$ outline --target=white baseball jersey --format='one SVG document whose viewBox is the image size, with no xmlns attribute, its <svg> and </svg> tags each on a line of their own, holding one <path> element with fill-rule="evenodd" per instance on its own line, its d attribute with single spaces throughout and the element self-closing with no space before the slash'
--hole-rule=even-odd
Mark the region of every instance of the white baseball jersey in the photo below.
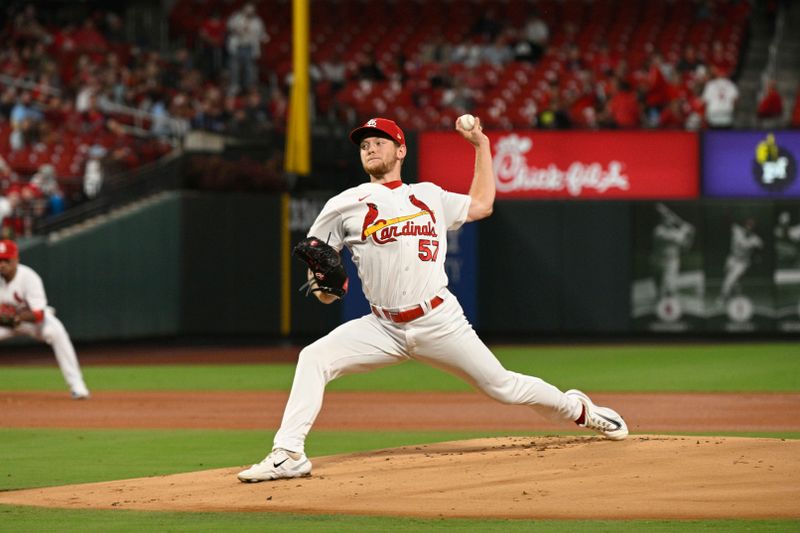
<svg viewBox="0 0 800 533">
<path fill-rule="evenodd" d="M 465 222 L 470 204 L 470 196 L 448 192 L 431 183 L 406 184 L 396 181 L 388 184 L 365 183 L 342 192 L 328 201 L 308 233 L 328 243 L 339 251 L 344 245 L 350 250 L 362 283 L 364 294 L 371 304 L 388 309 L 400 309 L 420 304 L 440 294 L 447 287 L 448 281 L 444 266 L 447 249 L 446 231 L 457 229 Z"/>
<path fill-rule="evenodd" d="M 387 184 L 366 183 L 347 190 L 327 202 L 308 234 L 329 242 L 337 251 L 346 245 L 353 255 L 367 299 L 375 306 L 400 311 L 415 307 L 425 309 L 417 318 L 398 322 L 376 311 L 345 323 L 301 351 L 290 395 L 280 427 L 274 438 L 274 447 L 302 453 L 306 437 L 321 408 L 326 384 L 337 377 L 379 368 L 414 359 L 449 372 L 503 403 L 527 405 L 545 416 L 559 420 L 574 421 L 581 412 L 581 403 L 539 378 L 508 371 L 477 336 L 457 300 L 447 289 L 447 277 L 444 270 L 447 230 L 459 228 L 466 220 L 471 200 L 469 196 L 448 192 L 431 183 L 405 184 L 397 181 Z M 441 298 L 437 306 L 425 305 L 437 296 Z"/>
<path fill-rule="evenodd" d="M 43 318 L 39 323 L 24 322 L 15 328 L 0 327 L 0 340 L 19 335 L 26 335 L 48 343 L 52 347 L 63 376 L 74 396 L 85 397 L 89 395 L 71 339 L 63 325 L 48 305 L 43 283 L 39 275 L 31 268 L 25 265 L 19 264 L 14 278 L 8 282 L 0 275 L 0 304 L 13 306 L 19 311 L 27 309 L 33 311 L 43 311 Z"/>
<path fill-rule="evenodd" d="M 9 282 L 0 276 L 0 304 L 9 305 L 13 306 L 18 310 L 29 309 L 33 311 L 44 310 L 47 308 L 47 300 L 43 284 L 41 278 L 34 270 L 27 266 L 19 264 L 17 270 L 15 277 Z"/>
</svg>

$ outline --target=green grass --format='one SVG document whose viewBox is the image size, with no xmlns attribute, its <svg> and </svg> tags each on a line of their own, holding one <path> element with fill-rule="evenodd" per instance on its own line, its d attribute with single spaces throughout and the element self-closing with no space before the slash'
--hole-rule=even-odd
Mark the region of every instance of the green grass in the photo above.
<svg viewBox="0 0 800 533">
<path fill-rule="evenodd" d="M 115 430 L 93 429 L 18 429 L 0 428 L 0 490 L 9 490 L 151 476 L 246 465 L 259 461 L 271 448 L 273 433 L 269 431 L 197 430 Z M 409 445 L 497 436 L 544 435 L 548 432 L 468 431 L 349 431 L 313 431 L 307 441 L 307 454 L 312 457 Z M 724 435 L 800 439 L 800 432 L 780 432 L 760 433 L 728 432 Z M 697 432 L 682 435 L 710 435 Z"/>
<path fill-rule="evenodd" d="M 800 391 L 800 343 L 750 344 L 496 347 L 498 357 L 508 369 L 541 377 L 561 387 L 577 387 L 592 391 L 668 391 L 739 392 Z M 98 430 L 0 429 L 0 490 L 5 490 L 128 478 L 245 465 L 261 459 L 271 446 L 271 431 L 185 430 Z M 150 513 L 130 511 L 62 510 L 0 506 L 0 532 L 79 531 L 172 531 L 367 532 L 466 531 L 507 532 L 524 531 L 553 532 L 782 531 L 800 531 L 800 521 L 581 521 L 427 520 L 391 517 L 311 516 L 257 513 Z M 287 390 L 291 383 L 295 365 L 88 366 L 83 369 L 89 384 L 95 391 L 122 390 Z M 509 434 L 505 432 L 337 432 L 312 431 L 306 446 L 311 457 L 414 444 Z M 413 362 L 357 376 L 349 376 L 331 383 L 330 390 L 373 391 L 455 391 L 470 390 L 460 380 Z M 50 367 L 13 366 L 0 368 L 0 390 L 66 390 L 54 360 Z M 800 439 L 800 432 L 741 433 L 731 432 L 727 435 Z"/>
<path fill-rule="evenodd" d="M 160 430 L 14 429 L 0 428 L 0 490 L 6 490 L 141 477 L 245 465 L 261 460 L 272 447 L 273 432 L 218 430 Z M 508 435 L 508 432 L 480 432 L 470 431 L 336 432 L 314 431 L 307 441 L 307 452 L 311 457 L 416 444 Z"/>
<path fill-rule="evenodd" d="M 233 531 L 242 532 L 297 533 L 313 532 L 336 533 L 415 533 L 419 532 L 508 533 L 535 531 L 541 533 L 562 533 L 566 531 L 580 533 L 640 532 L 656 533 L 681 531 L 690 532 L 783 532 L 796 531 L 800 524 L 796 521 L 767 520 L 749 521 L 721 520 L 670 522 L 666 521 L 642 520 L 620 522 L 597 521 L 509 520 L 426 519 L 314 515 L 300 515 L 245 513 L 177 513 L 122 511 L 89 511 L 42 509 L 23 507 L 0 506 L 0 531 L 13 531 L 17 533 L 56 531 L 63 533 L 91 531 L 140 532 L 144 531 L 203 532 L 215 533 Z"/>
<path fill-rule="evenodd" d="M 0 490 L 9 490 L 151 476 L 246 465 L 259 461 L 271 448 L 273 432 L 218 430 L 115 430 L 83 429 L 0 429 Z M 312 457 L 409 445 L 507 435 L 543 435 L 549 433 L 535 432 L 421 431 L 383 432 L 359 431 L 344 432 L 330 431 L 313 431 L 307 442 L 307 453 Z M 729 432 L 725 435 L 798 439 L 800 432 L 743 433 Z M 704 433 L 680 433 L 700 436 Z"/>
<path fill-rule="evenodd" d="M 207 430 L 91 430 L 1 429 L 0 437 L 0 490 L 7 490 L 138 477 L 243 465 L 259 460 L 269 447 L 272 434 L 267 432 Z M 387 517 L 326 516 L 255 513 L 182 513 L 114 511 L 62 510 L 0 505 L 0 531 L 33 532 L 56 530 L 62 532 L 103 531 L 194 531 L 347 532 L 484 531 L 491 532 L 538 531 L 551 532 L 570 531 L 647 532 L 688 531 L 794 531 L 800 525 L 799 521 L 627 521 L 623 522 L 589 521 L 468 520 L 464 519 L 433 520 Z M 311 456 L 362 451 L 398 446 L 509 434 L 501 432 L 334 432 L 318 431 L 309 436 L 308 451 Z M 800 432 L 770 435 L 777 437 L 800 438 Z"/>
<path fill-rule="evenodd" d="M 675 345 L 656 346 L 650 345 L 538 347 L 498 347 L 494 350 L 502 363 L 511 370 L 540 377 L 562 388 L 579 388 L 591 391 L 638 392 L 674 391 L 679 392 L 781 392 L 800 391 L 800 343 L 777 344 Z M 294 364 L 271 365 L 193 365 L 171 366 L 95 366 L 83 368 L 87 382 L 93 390 L 286 390 L 290 387 L 294 371 Z M 367 391 L 465 391 L 471 389 L 460 380 L 414 361 L 360 375 L 348 376 L 332 382 L 328 390 Z M 54 361 L 52 367 L 4 367 L 0 373 L 0 390 L 64 390 L 63 381 Z"/>
</svg>

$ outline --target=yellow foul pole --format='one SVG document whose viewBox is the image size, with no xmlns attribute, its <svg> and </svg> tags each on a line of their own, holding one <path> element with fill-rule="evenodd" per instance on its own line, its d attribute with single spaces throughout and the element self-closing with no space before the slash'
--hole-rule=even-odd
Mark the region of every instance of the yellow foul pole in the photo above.
<svg viewBox="0 0 800 533">
<path fill-rule="evenodd" d="M 293 82 L 290 96 L 284 164 L 284 169 L 291 184 L 296 176 L 309 174 L 311 170 L 310 155 L 310 126 L 309 99 L 310 93 L 309 70 L 309 0 L 292 0 L 293 25 L 292 40 L 293 62 Z M 289 334 L 291 329 L 291 249 L 289 219 L 290 221 L 290 196 L 284 193 L 282 200 L 281 247 L 282 251 L 281 266 L 282 275 L 281 300 L 281 333 L 285 336 Z"/>
</svg>

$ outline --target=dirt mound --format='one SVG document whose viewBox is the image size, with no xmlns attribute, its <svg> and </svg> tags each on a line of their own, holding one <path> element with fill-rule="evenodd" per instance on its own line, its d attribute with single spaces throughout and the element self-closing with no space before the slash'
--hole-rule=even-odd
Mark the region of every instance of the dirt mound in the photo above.
<svg viewBox="0 0 800 533">
<path fill-rule="evenodd" d="M 430 444 L 313 459 L 313 477 L 256 484 L 241 484 L 235 477 L 239 467 L 164 476 L 0 493 L 0 503 L 66 508 L 125 509 L 173 511 L 246 511 L 391 515 L 437 517 L 613 519 L 772 518 L 800 518 L 800 441 L 719 437 L 678 437 L 634 435 L 624 442 L 612 442 L 596 437 L 510 437 Z"/>
</svg>

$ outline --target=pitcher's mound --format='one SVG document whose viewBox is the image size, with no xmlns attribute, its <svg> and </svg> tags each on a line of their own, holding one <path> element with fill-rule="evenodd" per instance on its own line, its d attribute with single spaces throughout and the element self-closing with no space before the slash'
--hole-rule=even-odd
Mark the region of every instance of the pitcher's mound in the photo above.
<svg viewBox="0 0 800 533">
<path fill-rule="evenodd" d="M 158 511 L 254 511 L 341 514 L 398 515 L 425 517 L 616 519 L 649 518 L 800 518 L 800 441 L 719 437 L 680 437 L 636 435 L 617 443 L 594 437 L 506 437 L 412 446 L 355 454 L 312 458 L 314 468 L 312 477 L 244 485 L 235 478 L 239 467 L 164 476 L 0 493 L 0 503 L 67 508 L 133 509 Z"/>
</svg>

